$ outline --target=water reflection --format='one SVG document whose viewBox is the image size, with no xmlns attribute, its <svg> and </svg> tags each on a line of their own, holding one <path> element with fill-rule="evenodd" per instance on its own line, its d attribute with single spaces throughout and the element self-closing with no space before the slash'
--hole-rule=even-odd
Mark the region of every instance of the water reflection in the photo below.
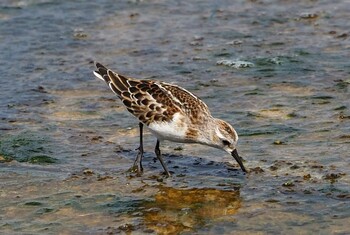
<svg viewBox="0 0 350 235">
<path fill-rule="evenodd" d="M 234 215 L 241 206 L 241 200 L 239 191 L 227 191 L 209 188 L 195 189 L 178 189 L 167 187 L 161 187 L 159 191 L 154 197 L 154 201 L 144 203 L 144 222 L 148 229 L 154 230 L 158 234 L 177 234 L 183 232 L 195 231 L 200 228 L 209 227 L 211 223 L 219 221 L 226 216 Z"/>
</svg>

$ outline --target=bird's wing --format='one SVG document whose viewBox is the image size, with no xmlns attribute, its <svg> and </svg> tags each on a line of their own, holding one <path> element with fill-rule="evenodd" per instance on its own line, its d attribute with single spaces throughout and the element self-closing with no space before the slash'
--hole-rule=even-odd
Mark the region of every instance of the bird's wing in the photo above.
<svg viewBox="0 0 350 235">
<path fill-rule="evenodd" d="M 163 83 L 160 83 L 161 87 L 167 91 L 170 95 L 172 99 L 177 101 L 180 105 L 181 109 L 192 119 L 197 119 L 197 120 L 204 116 L 209 116 L 210 114 L 208 107 L 202 100 L 192 93 L 183 88 L 176 85 L 165 83 L 161 82 Z"/>
<path fill-rule="evenodd" d="M 139 119 L 143 123 L 147 125 L 154 121 L 159 122 L 167 122 L 172 120 L 174 114 L 181 111 L 180 105 L 177 101 L 172 99 L 171 95 L 167 92 L 157 82 L 149 80 L 138 80 L 126 77 L 116 73 L 99 63 L 95 63 L 98 70 L 94 71 L 95 76 L 105 81 L 113 92 L 121 99 L 127 110 Z"/>
</svg>

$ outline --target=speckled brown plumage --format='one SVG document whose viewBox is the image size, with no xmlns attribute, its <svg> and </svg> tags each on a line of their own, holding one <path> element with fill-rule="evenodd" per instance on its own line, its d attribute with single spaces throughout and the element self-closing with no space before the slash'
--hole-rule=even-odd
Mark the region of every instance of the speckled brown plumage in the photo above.
<svg viewBox="0 0 350 235">
<path fill-rule="evenodd" d="M 168 122 L 172 120 L 173 116 L 176 112 L 180 112 L 189 117 L 193 123 L 195 123 L 203 119 L 203 112 L 210 115 L 207 105 L 194 95 L 186 90 L 180 87 L 166 83 L 149 80 L 138 80 L 121 75 L 109 70 L 101 64 L 96 63 L 97 71 L 94 71 L 99 74 L 109 86 L 112 91 L 121 99 L 128 111 L 137 117 L 140 121 L 148 126 L 152 121 L 161 122 Z"/>
<path fill-rule="evenodd" d="M 188 117 L 190 117 L 192 123 L 196 123 L 201 122 L 207 117 L 210 116 L 210 112 L 206 104 L 199 98 L 190 92 L 178 86 L 165 83 L 161 83 L 162 87 L 164 87 L 169 93 L 172 97 L 172 99 L 177 99 L 180 106 L 181 110 L 183 110 Z"/>
</svg>

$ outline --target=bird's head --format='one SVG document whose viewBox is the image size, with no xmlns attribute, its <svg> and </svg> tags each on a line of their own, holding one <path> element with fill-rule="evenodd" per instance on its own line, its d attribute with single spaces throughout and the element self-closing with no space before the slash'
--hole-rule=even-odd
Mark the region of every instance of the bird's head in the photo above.
<svg viewBox="0 0 350 235">
<path fill-rule="evenodd" d="M 242 171 L 247 172 L 242 162 L 242 160 L 238 154 L 236 147 L 238 139 L 238 137 L 237 133 L 233 127 L 228 123 L 224 121 L 219 119 L 215 119 L 216 126 L 215 130 L 212 134 L 212 141 L 214 145 L 214 147 L 221 149 L 231 154 L 241 167 Z"/>
</svg>

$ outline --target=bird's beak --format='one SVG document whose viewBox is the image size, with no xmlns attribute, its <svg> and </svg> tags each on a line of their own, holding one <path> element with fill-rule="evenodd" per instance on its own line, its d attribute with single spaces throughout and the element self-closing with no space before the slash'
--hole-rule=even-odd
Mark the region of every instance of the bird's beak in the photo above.
<svg viewBox="0 0 350 235">
<path fill-rule="evenodd" d="M 242 160 L 240 156 L 239 156 L 237 151 L 235 148 L 231 153 L 231 154 L 237 162 L 241 168 L 243 172 L 247 172 L 247 171 L 242 162 Z"/>
</svg>

